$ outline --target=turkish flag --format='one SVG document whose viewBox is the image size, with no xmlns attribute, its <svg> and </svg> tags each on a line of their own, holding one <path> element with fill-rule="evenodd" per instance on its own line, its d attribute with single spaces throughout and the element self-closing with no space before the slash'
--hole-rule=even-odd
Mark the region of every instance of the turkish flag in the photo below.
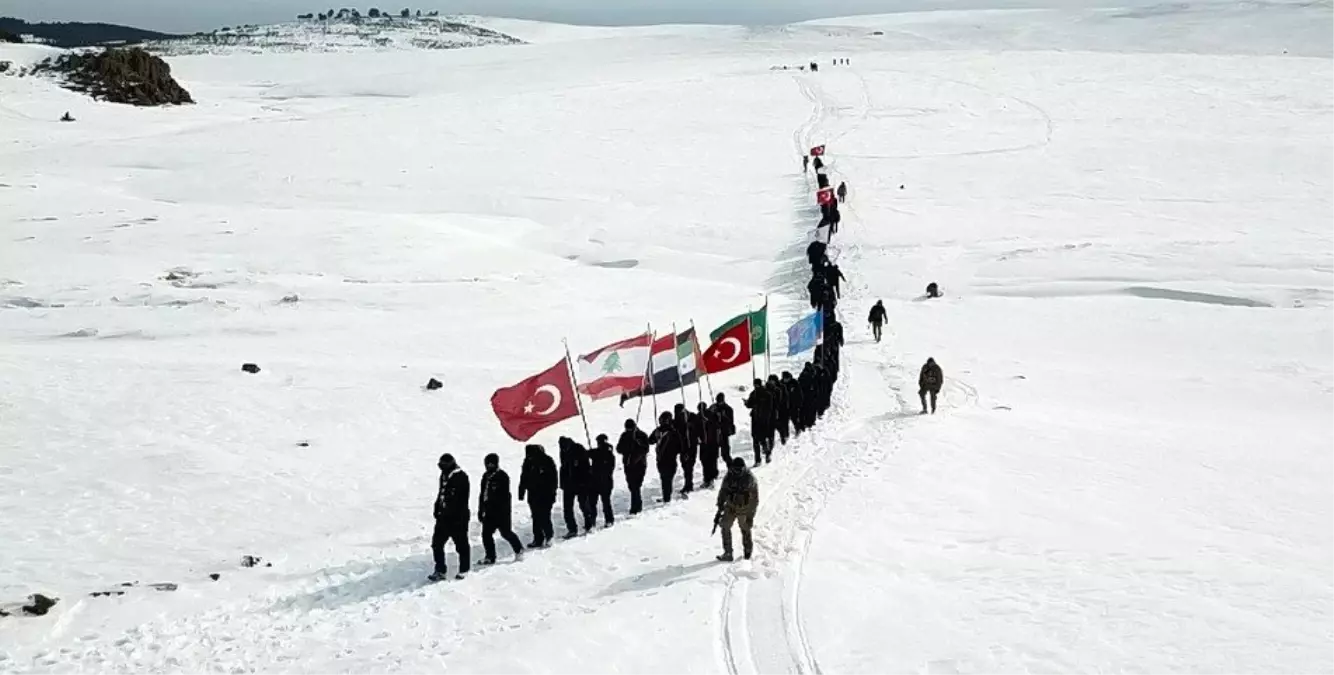
<svg viewBox="0 0 1334 675">
<path fill-rule="evenodd" d="M 701 369 L 707 373 L 717 373 L 748 363 L 752 358 L 751 321 L 748 319 L 737 324 L 718 337 L 701 356 Z"/>
<path fill-rule="evenodd" d="M 579 414 L 578 401 L 565 359 L 551 367 L 512 386 L 496 390 L 491 397 L 492 408 L 502 427 L 511 438 L 521 442 L 526 441 L 546 427 Z"/>
<path fill-rule="evenodd" d="M 809 154 L 814 157 L 817 156 L 823 156 L 825 152 L 825 145 L 820 145 L 811 148 Z"/>
<path fill-rule="evenodd" d="M 834 190 L 830 187 L 826 187 L 817 191 L 817 203 L 822 206 L 828 205 L 834 203 Z"/>
</svg>

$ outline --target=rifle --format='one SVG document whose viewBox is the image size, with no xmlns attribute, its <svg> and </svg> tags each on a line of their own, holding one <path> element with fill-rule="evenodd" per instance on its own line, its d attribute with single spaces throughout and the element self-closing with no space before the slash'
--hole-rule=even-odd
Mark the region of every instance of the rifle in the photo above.
<svg viewBox="0 0 1334 675">
<path fill-rule="evenodd" d="M 711 535 L 716 534 L 720 524 L 722 517 L 723 513 L 721 509 L 719 509 L 716 514 L 713 520 L 713 526 L 712 530 Z"/>
</svg>

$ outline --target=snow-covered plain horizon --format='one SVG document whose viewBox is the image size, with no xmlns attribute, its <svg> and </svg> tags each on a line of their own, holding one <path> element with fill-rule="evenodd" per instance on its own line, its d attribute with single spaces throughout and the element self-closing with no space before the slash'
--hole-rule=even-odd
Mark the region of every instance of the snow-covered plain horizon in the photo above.
<svg viewBox="0 0 1334 675">
<path fill-rule="evenodd" d="M 532 44 L 440 51 L 195 55 L 168 59 L 199 105 L 145 110 L 93 102 L 38 78 L 0 77 L 0 515 L 0 606 L 39 591 L 61 600 L 47 617 L 0 617 L 0 672 L 206 672 L 1329 672 L 1334 669 L 1334 177 L 1330 2 L 1245 2 L 1123 8 L 928 12 L 825 20 L 764 29 L 723 26 L 588 28 L 512 20 L 478 20 Z M 525 558 L 456 581 L 424 586 L 438 454 L 450 451 L 476 480 L 491 451 L 516 478 L 523 448 L 505 436 L 487 404 L 491 392 L 576 354 L 643 331 L 712 327 L 769 297 L 774 336 L 806 311 L 803 251 L 818 217 L 799 151 L 822 142 L 851 193 L 834 251 L 849 279 L 840 309 L 849 340 L 832 415 L 760 470 L 755 561 L 719 565 L 709 496 L 674 502 Z M 930 355 L 947 375 L 940 413 L 917 416 L 916 371 Z M 615 434 L 636 405 L 585 401 L 591 433 Z M 877 298 L 889 309 L 886 340 L 875 344 L 862 317 Z M 712 378 L 738 409 L 748 369 Z M 0 60 L 33 61 L 49 50 L 0 44 Z M 546 446 L 584 431 L 573 419 L 537 436 Z M 795 368 L 776 337 L 772 370 Z M 529 540 L 528 512 L 516 504 L 516 531 Z M 943 286 L 945 299 L 920 301 L 927 282 Z M 257 555 L 274 566 L 240 569 L 240 556 Z M 772 69 L 816 60 L 820 73 Z M 124 596 L 89 596 L 134 581 Z"/>
</svg>

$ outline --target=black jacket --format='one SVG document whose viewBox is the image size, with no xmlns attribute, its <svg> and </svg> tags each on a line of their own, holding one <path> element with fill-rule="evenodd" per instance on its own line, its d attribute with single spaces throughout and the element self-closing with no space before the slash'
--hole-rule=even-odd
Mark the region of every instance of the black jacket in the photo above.
<svg viewBox="0 0 1334 675">
<path fill-rule="evenodd" d="M 868 316 L 868 322 L 874 324 L 883 324 L 886 320 L 886 310 L 882 304 L 878 304 L 873 306 Z"/>
<path fill-rule="evenodd" d="M 502 468 L 485 472 L 479 482 L 478 518 L 480 523 L 509 526 L 512 515 L 512 499 L 509 476 Z"/>
<path fill-rule="evenodd" d="M 750 395 L 744 402 L 745 406 L 750 409 L 750 414 L 753 426 L 760 421 L 767 425 L 773 417 L 773 402 L 770 393 L 767 388 L 762 386 L 753 390 Z"/>
<path fill-rule="evenodd" d="M 526 494 L 528 503 L 533 505 L 554 504 L 558 487 L 558 472 L 554 461 L 543 452 L 530 450 L 526 456 L 522 466 L 520 483 L 518 489 L 518 498 L 524 500 Z"/>
<path fill-rule="evenodd" d="M 801 387 L 797 379 L 789 377 L 781 380 L 786 393 L 789 415 L 794 418 L 798 416 L 803 407 L 803 400 Z"/>
<path fill-rule="evenodd" d="M 844 345 L 844 341 L 843 328 L 840 321 L 834 321 L 828 323 L 824 328 L 824 338 L 825 342 L 840 348 Z"/>
<path fill-rule="evenodd" d="M 589 453 L 591 468 L 593 492 L 599 494 L 612 491 L 614 484 L 614 473 L 616 462 L 615 453 L 613 447 L 604 441 L 599 441 Z"/>
<path fill-rule="evenodd" d="M 434 508 L 434 516 L 438 519 L 457 523 L 462 522 L 467 522 L 470 517 L 469 503 L 470 485 L 469 480 L 465 472 L 461 468 L 456 468 L 449 473 L 441 472 L 438 494 Z"/>
<path fill-rule="evenodd" d="M 649 451 L 649 436 L 637 428 L 632 430 L 627 430 L 622 433 L 617 443 L 616 450 L 622 457 L 623 466 L 627 475 L 636 475 L 643 476 L 647 468 L 647 459 Z"/>
<path fill-rule="evenodd" d="M 789 416 L 789 411 L 785 389 L 782 387 L 780 382 L 774 381 L 770 381 L 765 384 L 765 389 L 769 392 L 774 419 L 777 420 Z"/>
<path fill-rule="evenodd" d="M 938 364 L 933 362 L 924 364 L 919 375 L 919 387 L 924 390 L 939 392 L 943 384 L 943 372 Z"/>
<path fill-rule="evenodd" d="M 730 405 L 720 402 L 715 404 L 710 408 L 718 422 L 720 437 L 720 441 L 729 438 L 736 433 L 734 417 L 734 413 Z"/>
<path fill-rule="evenodd" d="M 656 461 L 659 469 L 677 467 L 678 458 L 685 449 L 686 440 L 674 422 L 657 428 L 650 437 L 650 443 L 656 444 Z"/>
<path fill-rule="evenodd" d="M 566 449 L 562 449 L 559 477 L 560 490 L 580 495 L 589 493 L 592 486 L 592 475 L 591 464 L 588 451 L 584 446 L 571 441 Z"/>
</svg>

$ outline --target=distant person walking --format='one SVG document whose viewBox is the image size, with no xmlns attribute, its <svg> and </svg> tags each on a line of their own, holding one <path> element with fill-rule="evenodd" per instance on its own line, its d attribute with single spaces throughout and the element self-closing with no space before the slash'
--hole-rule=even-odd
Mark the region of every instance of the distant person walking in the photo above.
<svg viewBox="0 0 1334 675">
<path fill-rule="evenodd" d="M 928 358 L 919 374 L 919 395 L 922 405 L 921 414 L 928 414 L 927 397 L 928 393 L 930 397 L 930 413 L 934 414 L 936 410 L 937 397 L 943 385 L 943 371 L 933 358 Z"/>
<path fill-rule="evenodd" d="M 485 555 L 482 565 L 490 565 L 496 562 L 494 535 L 497 531 L 511 547 L 517 560 L 521 560 L 523 549 L 520 540 L 512 530 L 512 499 L 509 475 L 499 467 L 499 456 L 494 453 L 487 455 L 484 461 L 486 470 L 480 481 L 478 507 L 478 519 L 482 527 L 482 538 Z"/>
<path fill-rule="evenodd" d="M 848 190 L 846 183 L 841 181 L 836 191 L 838 201 L 841 203 L 846 201 Z"/>
<path fill-rule="evenodd" d="M 434 572 L 427 578 L 431 581 L 439 581 L 448 577 L 444 545 L 452 539 L 459 562 L 459 572 L 455 578 L 462 579 L 469 570 L 471 561 L 468 534 L 470 521 L 469 504 L 470 483 L 466 473 L 459 467 L 451 454 L 446 453 L 439 458 L 437 467 L 441 470 L 438 493 L 433 507 L 435 523 L 431 546 L 434 560 Z"/>
<path fill-rule="evenodd" d="M 549 546 L 554 538 L 554 526 L 552 520 L 552 514 L 558 490 L 559 473 L 555 463 L 546 453 L 542 445 L 530 444 L 525 447 L 526 454 L 522 467 L 518 493 L 518 499 L 524 500 L 526 494 L 531 516 L 533 531 L 533 541 L 529 543 L 529 548 L 540 548 Z"/>
<path fill-rule="evenodd" d="M 870 323 L 875 341 L 879 343 L 882 337 L 882 328 L 887 318 L 887 314 L 881 299 L 877 301 L 870 311 L 868 318 L 868 322 Z"/>
</svg>

